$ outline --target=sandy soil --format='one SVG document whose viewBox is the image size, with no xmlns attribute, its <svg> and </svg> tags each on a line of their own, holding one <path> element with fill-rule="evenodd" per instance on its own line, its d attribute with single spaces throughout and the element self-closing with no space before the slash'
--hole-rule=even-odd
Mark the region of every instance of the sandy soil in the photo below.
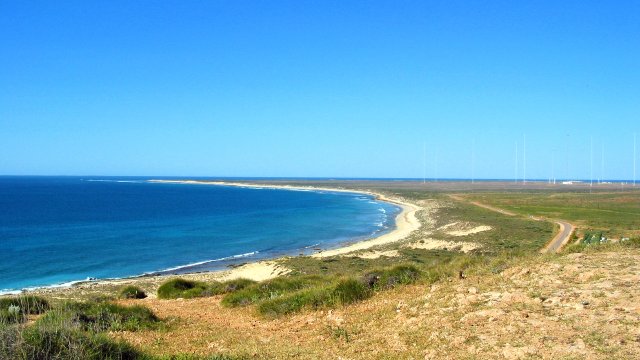
<svg viewBox="0 0 640 360">
<path fill-rule="evenodd" d="M 449 241 L 428 238 L 422 240 L 404 245 L 406 247 L 416 249 L 433 250 L 437 250 L 460 251 L 466 253 L 481 247 L 481 245 L 476 243 L 471 242 L 467 242 Z"/>
<path fill-rule="evenodd" d="M 466 236 L 477 233 L 490 230 L 493 229 L 489 226 L 483 225 L 479 226 L 477 226 L 470 229 L 460 230 L 456 230 L 447 232 L 448 235 L 457 236 Z"/>
<path fill-rule="evenodd" d="M 631 250 L 623 253 L 572 254 L 560 257 L 532 259 L 497 274 L 468 275 L 466 279 L 442 281 L 433 285 L 406 286 L 377 295 L 366 301 L 338 309 L 302 313 L 273 320 L 261 318 L 250 308 L 228 308 L 221 306 L 219 297 L 187 300 L 146 300 L 125 302 L 146 305 L 171 323 L 168 330 L 114 334 L 150 351 L 160 353 L 237 354 L 266 359 L 397 359 L 494 359 L 564 358 L 589 359 L 636 359 L 640 357 L 640 292 L 640 250 Z"/>
<path fill-rule="evenodd" d="M 382 257 L 396 257 L 400 256 L 398 250 L 379 251 L 371 250 L 372 251 L 368 251 L 362 252 L 345 254 L 342 256 L 351 256 L 360 258 L 365 259 L 376 259 Z"/>
</svg>

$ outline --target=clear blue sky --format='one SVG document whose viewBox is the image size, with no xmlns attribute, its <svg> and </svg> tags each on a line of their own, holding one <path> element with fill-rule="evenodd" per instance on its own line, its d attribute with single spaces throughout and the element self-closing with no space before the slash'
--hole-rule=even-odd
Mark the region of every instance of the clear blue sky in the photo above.
<svg viewBox="0 0 640 360">
<path fill-rule="evenodd" d="M 434 176 L 437 151 L 438 177 L 470 178 L 472 145 L 475 141 L 475 178 L 514 178 L 516 142 L 527 136 L 527 178 L 549 178 L 554 156 L 556 177 L 590 177 L 590 140 L 593 136 L 594 178 L 600 177 L 600 155 L 604 143 L 606 178 L 632 178 L 633 133 L 640 131 L 640 1 L 370 1 L 40 1 L 0 0 L 0 174 L 239 176 L 423 177 L 423 142 L 427 141 L 427 177 Z"/>
</svg>

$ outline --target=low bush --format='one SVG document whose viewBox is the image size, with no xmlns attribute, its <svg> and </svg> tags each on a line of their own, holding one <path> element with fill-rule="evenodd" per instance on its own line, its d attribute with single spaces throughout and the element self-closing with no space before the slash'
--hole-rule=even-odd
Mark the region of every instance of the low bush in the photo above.
<svg viewBox="0 0 640 360">
<path fill-rule="evenodd" d="M 27 324 L 0 322 L 0 359 L 24 360 L 39 359 L 60 359 L 83 360 L 88 359 L 149 360 L 156 359 L 156 357 L 144 354 L 125 342 L 113 339 L 104 334 L 105 331 L 133 331 L 160 327 L 161 322 L 148 308 L 140 306 L 128 307 L 106 302 L 72 302 L 60 303 L 50 309 L 47 302 L 40 298 L 32 297 L 14 298 L 5 298 L 0 301 L 3 311 L 14 312 L 20 305 L 28 313 L 40 313 L 46 309 L 46 313 L 35 321 Z"/>
<path fill-rule="evenodd" d="M 204 282 L 192 281 L 179 278 L 176 279 L 168 280 L 159 287 L 157 291 L 158 298 L 163 299 L 190 298 L 205 296 L 207 296 L 207 286 Z"/>
<path fill-rule="evenodd" d="M 44 312 L 50 308 L 50 306 L 47 300 L 41 297 L 32 295 L 24 295 L 22 296 L 8 297 L 0 298 L 0 309 L 7 309 L 11 306 L 17 306 L 21 308 L 23 313 L 28 314 L 39 314 Z"/>
<path fill-rule="evenodd" d="M 252 285 L 257 284 L 257 282 L 252 280 L 241 278 L 230 280 L 223 282 L 214 282 L 210 284 L 208 288 L 205 292 L 211 295 L 218 295 L 235 292 L 246 288 Z"/>
<path fill-rule="evenodd" d="M 138 359 L 142 355 L 130 345 L 122 341 L 113 340 L 102 334 L 91 333 L 62 328 L 51 328 L 34 326 L 28 328 L 23 334 L 27 356 L 24 357 L 27 359 L 53 359 L 57 358 L 68 359 Z"/>
<path fill-rule="evenodd" d="M 158 290 L 158 297 L 162 299 L 189 298 L 213 296 L 217 295 L 226 294 L 239 291 L 259 283 L 248 279 L 241 278 L 220 282 L 213 282 L 209 284 L 202 282 L 193 281 L 182 279 L 172 279 L 162 284 Z"/>
<path fill-rule="evenodd" d="M 329 286 L 307 288 L 272 299 L 264 300 L 258 304 L 257 310 L 261 314 L 270 317 L 274 317 L 297 312 L 305 308 L 315 309 L 349 304 L 369 298 L 372 294 L 372 290 L 361 281 L 354 279 L 342 279 Z"/>
<path fill-rule="evenodd" d="M 306 307 L 313 309 L 319 308 L 325 305 L 329 300 L 331 291 L 330 288 L 311 288 L 291 293 L 272 299 L 262 301 L 257 306 L 257 311 L 261 314 L 268 317 L 275 317 L 289 314 L 297 312 Z"/>
<path fill-rule="evenodd" d="M 125 342 L 109 339 L 106 335 L 82 331 L 76 328 L 61 326 L 53 326 L 37 323 L 27 327 L 18 326 L 0 327 L 0 358 L 19 360 L 42 359 L 98 360 L 107 359 L 120 360 L 141 359 L 145 357 Z"/>
<path fill-rule="evenodd" d="M 134 306 L 128 307 L 110 303 L 70 302 L 48 312 L 36 322 L 37 324 L 60 328 L 67 327 L 76 328 L 86 331 L 98 332 L 110 330 L 115 331 L 123 330 L 126 331 L 134 331 L 144 329 L 155 328 L 160 325 L 160 321 L 150 309 L 142 306 Z"/>
<path fill-rule="evenodd" d="M 298 276 L 294 277 L 281 277 L 247 286 L 243 289 L 226 295 L 222 300 L 222 304 L 230 307 L 245 306 L 262 300 L 275 298 L 285 294 L 297 291 L 302 289 L 320 285 L 329 281 L 329 278 L 318 276 Z"/>
<path fill-rule="evenodd" d="M 421 277 L 421 271 L 413 265 L 399 265 L 391 268 L 373 271 L 366 274 L 363 279 L 363 283 L 367 285 L 370 289 L 377 290 L 383 290 L 392 288 L 398 285 L 404 285 L 416 282 Z"/>
<path fill-rule="evenodd" d="M 136 286 L 130 285 L 121 289 L 121 290 L 119 294 L 120 298 L 127 299 L 143 299 L 147 297 L 146 293 L 141 289 Z"/>
<path fill-rule="evenodd" d="M 362 282 L 355 279 L 346 279 L 338 282 L 332 290 L 331 294 L 330 301 L 327 305 L 344 305 L 360 301 L 369 298 L 372 294 L 371 289 Z"/>
<path fill-rule="evenodd" d="M 26 320 L 27 315 L 36 314 L 40 314 L 46 311 L 51 307 L 45 299 L 38 296 L 28 295 L 23 296 L 8 297 L 0 298 L 0 323 L 17 323 Z"/>
</svg>

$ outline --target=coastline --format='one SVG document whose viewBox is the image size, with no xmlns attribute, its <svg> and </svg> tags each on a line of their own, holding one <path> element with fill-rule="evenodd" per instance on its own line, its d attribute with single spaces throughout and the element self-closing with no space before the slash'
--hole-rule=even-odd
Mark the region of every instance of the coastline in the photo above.
<svg viewBox="0 0 640 360">
<path fill-rule="evenodd" d="M 87 280 L 73 281 L 69 285 L 63 284 L 46 286 L 22 290 L 18 293 L 25 293 L 55 295 L 69 295 L 77 293 L 91 293 L 97 290 L 119 287 L 131 284 L 139 285 L 143 283 L 153 288 L 168 279 L 179 277 L 192 280 L 207 281 L 223 281 L 240 278 L 245 278 L 257 281 L 263 281 L 287 274 L 290 270 L 278 264 L 279 260 L 289 257 L 281 256 L 276 258 L 266 259 L 248 263 L 229 269 L 178 274 L 140 275 L 115 279 Z M 320 258 L 343 255 L 368 249 L 372 247 L 396 242 L 402 240 L 421 226 L 415 214 L 421 209 L 419 206 L 372 191 L 310 186 L 274 185 L 267 185 L 235 182 L 185 180 L 147 180 L 151 183 L 163 183 L 220 186 L 231 186 L 261 189 L 277 189 L 297 191 L 319 191 L 353 193 L 373 196 L 376 200 L 390 203 L 400 207 L 401 211 L 396 216 L 394 229 L 379 236 L 352 243 L 345 243 L 336 248 L 320 251 L 309 256 L 316 258 Z M 7 293 L 0 296 L 11 295 Z"/>
<path fill-rule="evenodd" d="M 349 244 L 344 244 L 334 249 L 323 250 L 309 256 L 319 258 L 335 256 L 368 249 L 375 246 L 388 244 L 399 241 L 405 238 L 412 232 L 420 227 L 420 223 L 415 215 L 416 212 L 421 209 L 419 206 L 397 199 L 391 198 L 380 193 L 366 190 L 355 190 L 336 188 L 309 186 L 255 184 L 238 182 L 210 181 L 188 180 L 149 180 L 149 182 L 160 183 L 203 185 L 232 186 L 248 188 L 265 189 L 275 189 L 292 190 L 340 192 L 361 194 L 373 196 L 376 200 L 391 203 L 400 207 L 402 211 L 395 217 L 395 228 L 389 232 L 376 237 L 367 239 Z"/>
</svg>

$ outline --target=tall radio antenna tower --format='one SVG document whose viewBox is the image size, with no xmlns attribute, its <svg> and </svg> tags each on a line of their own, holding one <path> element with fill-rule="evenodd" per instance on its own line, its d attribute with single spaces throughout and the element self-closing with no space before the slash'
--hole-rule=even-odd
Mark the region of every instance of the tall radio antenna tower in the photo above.
<svg viewBox="0 0 640 360">
<path fill-rule="evenodd" d="M 590 187 L 594 186 L 593 185 L 593 137 L 591 137 L 590 146 Z"/>
<path fill-rule="evenodd" d="M 472 163 L 471 174 L 471 178 L 472 184 L 474 184 L 475 176 L 475 138 L 473 138 L 472 141 Z"/>
<path fill-rule="evenodd" d="M 605 182 L 604 181 L 604 141 L 601 145 L 601 163 L 600 176 L 599 183 Z"/>
<path fill-rule="evenodd" d="M 555 170 L 555 153 L 552 153 L 552 182 L 555 186 L 556 183 Z"/>
<path fill-rule="evenodd" d="M 527 134 L 523 135 L 523 184 L 526 184 L 526 135 Z"/>
<path fill-rule="evenodd" d="M 514 181 L 517 185 L 519 173 L 518 170 L 518 143 L 516 140 L 515 145 L 515 168 Z"/>
<path fill-rule="evenodd" d="M 426 161 L 427 163 L 426 156 L 426 141 L 424 141 L 423 146 L 423 184 L 426 184 Z"/>
</svg>

